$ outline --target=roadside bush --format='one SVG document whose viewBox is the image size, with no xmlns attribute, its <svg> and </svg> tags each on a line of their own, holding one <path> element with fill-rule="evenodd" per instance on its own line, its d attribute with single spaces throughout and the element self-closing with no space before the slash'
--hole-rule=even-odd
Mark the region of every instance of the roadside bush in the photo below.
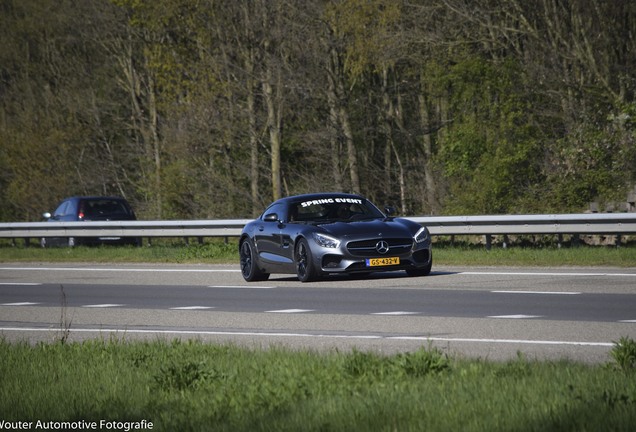
<svg viewBox="0 0 636 432">
<path fill-rule="evenodd" d="M 621 337 L 618 342 L 616 342 L 610 353 L 616 367 L 626 372 L 633 372 L 636 368 L 636 341 L 627 337 Z"/>
</svg>

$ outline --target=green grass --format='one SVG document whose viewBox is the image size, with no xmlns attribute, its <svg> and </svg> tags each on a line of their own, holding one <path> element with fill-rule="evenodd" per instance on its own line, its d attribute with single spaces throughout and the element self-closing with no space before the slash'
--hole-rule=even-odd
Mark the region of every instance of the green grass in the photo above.
<svg viewBox="0 0 636 432">
<path fill-rule="evenodd" d="M 26 247 L 22 244 L 13 245 L 8 241 L 0 242 L 0 262 L 115 262 L 138 263 L 187 263 L 238 264 L 237 239 L 223 240 L 208 240 L 202 244 L 192 242 L 188 245 L 179 240 L 159 239 L 153 241 L 152 246 L 134 247 L 118 247 L 110 246 L 42 249 L 36 246 Z M 490 250 L 486 250 L 484 246 L 461 243 L 452 245 L 447 242 L 436 242 L 433 247 L 434 265 L 475 266 L 601 266 L 634 267 L 636 262 L 636 244 L 630 243 L 622 247 L 604 246 L 557 247 L 553 244 L 539 244 L 507 247 L 495 246 Z"/>
<path fill-rule="evenodd" d="M 208 263 L 217 264 L 234 263 L 238 264 L 238 248 L 236 240 L 230 240 L 226 242 L 222 240 L 215 240 L 200 244 L 196 242 L 187 245 L 182 241 L 163 239 L 153 240 L 152 246 L 145 245 L 141 247 L 125 246 L 97 246 L 93 247 L 81 246 L 72 248 L 64 247 L 48 248 L 44 249 L 34 245 L 26 247 L 22 244 L 13 245 L 9 242 L 0 243 L 0 262 L 27 262 L 31 261 L 48 262 L 99 262 L 130 263 Z"/>
<path fill-rule="evenodd" d="M 118 340 L 97 340 L 80 343 L 13 344 L 0 340 L 0 419 L 11 421 L 153 421 L 154 430 L 274 431 L 287 430 L 319 431 L 386 430 L 538 431 L 631 430 L 636 422 L 636 377 L 633 363 L 623 368 L 617 363 L 586 365 L 569 362 L 536 362 L 520 357 L 512 361 L 500 363 L 449 358 L 436 349 L 421 349 L 416 352 L 385 356 L 357 351 L 320 353 L 282 349 L 254 350 L 228 345 L 215 345 L 194 341 L 129 342 Z"/>
<path fill-rule="evenodd" d="M 482 247 L 454 246 L 445 245 L 433 248 L 434 264 L 461 266 L 534 266 L 543 267 L 566 266 L 583 266 L 588 267 L 601 266 L 632 267 L 636 266 L 636 247 L 589 246 L 558 248 L 553 246 L 545 247 L 523 247 L 493 248 L 489 251 Z"/>
</svg>

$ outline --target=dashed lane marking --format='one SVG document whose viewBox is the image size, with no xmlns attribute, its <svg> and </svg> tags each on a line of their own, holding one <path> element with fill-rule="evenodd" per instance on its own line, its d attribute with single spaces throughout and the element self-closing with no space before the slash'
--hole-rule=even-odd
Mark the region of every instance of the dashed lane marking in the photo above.
<svg viewBox="0 0 636 432">
<path fill-rule="evenodd" d="M 381 315 L 396 316 L 415 315 L 420 313 L 418 312 L 398 311 L 392 311 L 388 312 L 383 312 L 373 313 L 370 315 Z"/>
<path fill-rule="evenodd" d="M 578 295 L 582 292 L 566 292 L 534 291 L 512 290 L 493 290 L 492 293 L 496 293 L 517 294 L 530 294 L 553 295 Z"/>
<path fill-rule="evenodd" d="M 282 310 L 274 310 L 266 311 L 266 313 L 288 313 L 286 314 L 301 313 L 312 312 L 315 310 L 299 309 L 286 309 Z"/>
<path fill-rule="evenodd" d="M 4 303 L 0 305 L 5 306 L 28 306 L 37 305 L 41 303 L 33 302 L 17 302 L 15 303 Z"/>
<path fill-rule="evenodd" d="M 124 304 L 94 304 L 92 305 L 84 305 L 81 307 L 88 308 L 109 308 L 125 306 Z"/>
</svg>

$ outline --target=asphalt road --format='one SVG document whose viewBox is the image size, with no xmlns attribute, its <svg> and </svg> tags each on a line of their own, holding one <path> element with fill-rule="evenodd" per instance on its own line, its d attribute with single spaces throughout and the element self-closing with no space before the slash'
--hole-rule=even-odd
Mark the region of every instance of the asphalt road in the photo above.
<svg viewBox="0 0 636 432">
<path fill-rule="evenodd" d="M 608 361 L 612 344 L 621 337 L 636 339 L 636 269 L 590 268 L 469 268 L 435 267 L 429 277 L 411 278 L 400 272 L 376 275 L 366 279 L 339 277 L 304 285 L 292 277 L 275 275 L 267 282 L 245 284 L 236 267 L 205 265 L 99 265 L 0 264 L 0 333 L 9 340 L 48 341 L 67 335 L 72 340 L 91 338 L 194 338 L 263 347 L 277 345 L 318 350 L 359 348 L 389 353 L 435 346 L 451 354 L 497 360 L 515 358 L 520 352 L 528 358 L 549 359 L 568 359 L 597 363 Z"/>
</svg>

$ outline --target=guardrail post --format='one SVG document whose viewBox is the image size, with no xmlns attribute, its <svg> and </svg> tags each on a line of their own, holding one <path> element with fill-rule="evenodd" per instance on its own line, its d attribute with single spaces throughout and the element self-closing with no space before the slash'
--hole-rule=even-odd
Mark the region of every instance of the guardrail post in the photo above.
<svg viewBox="0 0 636 432">
<path fill-rule="evenodd" d="M 486 240 L 486 250 L 491 250 L 492 242 L 492 235 L 488 234 L 485 236 Z"/>
</svg>

